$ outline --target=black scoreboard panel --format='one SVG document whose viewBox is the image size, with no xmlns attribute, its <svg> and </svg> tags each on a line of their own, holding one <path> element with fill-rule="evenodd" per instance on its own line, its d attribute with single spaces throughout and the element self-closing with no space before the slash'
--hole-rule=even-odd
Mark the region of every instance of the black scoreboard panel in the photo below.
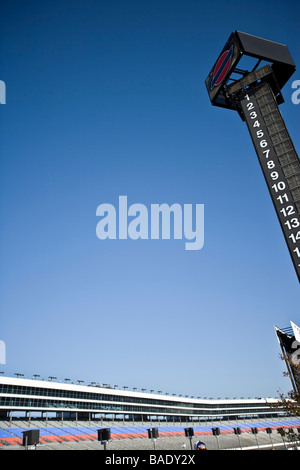
<svg viewBox="0 0 300 470">
<path fill-rule="evenodd" d="M 243 55 L 246 55 L 270 62 L 271 62 L 279 87 L 282 88 L 294 72 L 296 67 L 292 57 L 286 45 L 258 37 L 238 31 L 236 31 L 235 34 L 240 44 L 240 48 Z"/>
<path fill-rule="evenodd" d="M 300 283 L 300 164 L 299 159 L 280 112 L 270 85 L 266 82 L 258 87 L 250 89 L 240 97 L 240 103 L 268 188 L 286 241 L 298 278 Z"/>
<path fill-rule="evenodd" d="M 205 82 L 208 94 L 212 104 L 217 106 L 234 109 L 226 96 L 224 88 L 224 83 L 225 83 L 242 56 L 242 53 L 234 33 L 232 33 L 225 45 Z"/>
<path fill-rule="evenodd" d="M 281 89 L 295 71 L 296 67 L 288 49 L 285 45 L 258 37 L 239 31 L 234 31 L 230 36 L 205 81 L 206 88 L 212 105 L 226 108 L 234 110 L 235 108 L 228 96 L 226 88 L 230 83 L 232 79 L 232 74 L 238 73 L 245 77 L 250 71 L 248 70 L 244 71 L 237 68 L 240 64 L 240 60 L 244 57 L 249 57 L 256 58 L 259 62 L 255 65 L 253 70 L 256 70 L 257 66 L 260 61 L 266 61 L 270 64 L 275 75 L 277 86 Z"/>
</svg>

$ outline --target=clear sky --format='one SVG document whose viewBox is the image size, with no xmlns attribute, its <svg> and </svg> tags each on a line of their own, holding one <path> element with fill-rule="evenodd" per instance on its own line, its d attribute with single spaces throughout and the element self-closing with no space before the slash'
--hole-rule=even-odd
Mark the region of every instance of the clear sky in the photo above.
<svg viewBox="0 0 300 470">
<path fill-rule="evenodd" d="M 273 326 L 288 327 L 290 320 L 299 325 L 299 284 L 247 128 L 236 112 L 211 106 L 204 81 L 232 31 L 238 30 L 288 45 L 296 65 L 300 63 L 299 32 L 299 2 L 278 0 L 242 2 L 237 0 L 204 2 L 197 0 L 78 0 L 24 1 L 2 0 L 1 5 L 1 50 L 0 79 L 6 83 L 6 105 L 1 105 L 0 230 L 0 339 L 6 343 L 6 364 L 0 366 L 7 376 L 22 372 L 27 378 L 37 374 L 46 379 L 50 376 L 110 384 L 171 393 L 213 397 L 272 396 L 292 388 L 284 374 Z M 117 208 L 119 195 L 126 195 L 129 204 L 140 203 L 148 207 L 154 203 L 205 204 L 205 244 L 199 252 L 184 250 L 184 240 L 99 240 L 96 235 L 96 208 L 103 203 L 111 203 Z M 283 90 L 285 102 L 280 109 L 299 153 L 299 127 L 300 106 L 292 103 L 292 81 L 300 78 L 298 69 Z"/>
</svg>

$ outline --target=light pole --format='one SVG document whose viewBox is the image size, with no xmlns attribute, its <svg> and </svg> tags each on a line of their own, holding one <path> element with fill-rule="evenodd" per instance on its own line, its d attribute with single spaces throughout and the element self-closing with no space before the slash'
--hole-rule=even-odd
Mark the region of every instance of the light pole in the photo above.
<svg viewBox="0 0 300 470">
<path fill-rule="evenodd" d="M 157 439 L 159 436 L 158 428 L 151 428 L 149 429 L 148 430 L 148 438 L 151 439 L 153 444 L 154 450 L 156 450 L 155 444 Z"/>
<path fill-rule="evenodd" d="M 242 447 L 240 439 L 241 430 L 238 426 L 237 428 L 234 428 L 234 433 L 237 435 L 239 443 L 241 449 L 242 451 Z"/>
<path fill-rule="evenodd" d="M 214 428 L 212 428 L 212 432 L 215 437 L 216 437 L 217 441 L 218 450 L 220 450 L 219 438 L 220 434 L 220 428 L 216 427 Z"/>
<path fill-rule="evenodd" d="M 191 450 L 193 450 L 192 439 L 194 435 L 194 430 L 191 426 L 191 428 L 186 428 L 184 429 L 185 433 L 185 436 L 189 438 Z"/>
<path fill-rule="evenodd" d="M 286 443 L 284 437 L 284 430 L 282 427 L 277 429 L 277 433 L 281 436 L 285 449 L 287 449 Z"/>
<path fill-rule="evenodd" d="M 274 449 L 271 433 L 272 435 L 272 430 L 271 428 L 267 428 L 266 430 L 267 434 L 269 434 L 271 445 L 273 450 L 273 447 Z"/>
<path fill-rule="evenodd" d="M 257 438 L 258 430 L 255 426 L 254 428 L 251 428 L 252 434 L 256 435 L 255 436 L 256 441 L 258 449 L 259 449 L 258 436 Z"/>
</svg>

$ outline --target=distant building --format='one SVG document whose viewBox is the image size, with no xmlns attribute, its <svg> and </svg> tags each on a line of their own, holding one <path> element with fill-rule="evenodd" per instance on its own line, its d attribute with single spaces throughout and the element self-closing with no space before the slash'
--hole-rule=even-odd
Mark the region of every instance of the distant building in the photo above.
<svg viewBox="0 0 300 470">
<path fill-rule="evenodd" d="M 277 410 L 272 405 L 276 404 L 278 400 L 271 398 L 212 399 L 164 395 L 160 393 L 152 393 L 124 390 L 101 386 L 88 386 L 20 378 L 0 377 L 0 418 L 5 420 L 17 415 L 26 415 L 30 420 L 31 416 L 39 414 L 42 419 L 54 418 L 59 419 L 108 419 L 128 421 L 163 421 L 180 423 L 201 421 L 261 418 L 268 418 L 286 415 L 286 411 L 281 408 Z"/>
</svg>

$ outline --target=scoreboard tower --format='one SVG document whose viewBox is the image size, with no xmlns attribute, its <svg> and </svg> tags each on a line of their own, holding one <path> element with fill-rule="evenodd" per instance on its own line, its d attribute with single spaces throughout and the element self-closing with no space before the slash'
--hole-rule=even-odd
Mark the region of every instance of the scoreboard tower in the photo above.
<svg viewBox="0 0 300 470">
<path fill-rule="evenodd" d="M 285 45 L 277 43 L 235 30 L 230 36 L 205 82 L 209 97 L 212 105 L 234 110 L 238 112 L 241 118 L 247 125 L 265 180 L 269 190 L 296 273 L 300 283 L 300 161 L 278 106 L 284 102 L 281 90 L 294 72 L 296 68 L 288 49 Z M 247 70 L 239 67 L 243 61 L 247 64 Z M 248 68 L 252 61 L 249 71 Z"/>
<path fill-rule="evenodd" d="M 282 355 L 286 365 L 288 375 L 291 381 L 294 393 L 300 395 L 300 333 L 300 329 L 297 325 L 290 321 L 292 327 L 281 329 L 275 326 L 275 330 L 278 341 L 281 349 Z"/>
</svg>

